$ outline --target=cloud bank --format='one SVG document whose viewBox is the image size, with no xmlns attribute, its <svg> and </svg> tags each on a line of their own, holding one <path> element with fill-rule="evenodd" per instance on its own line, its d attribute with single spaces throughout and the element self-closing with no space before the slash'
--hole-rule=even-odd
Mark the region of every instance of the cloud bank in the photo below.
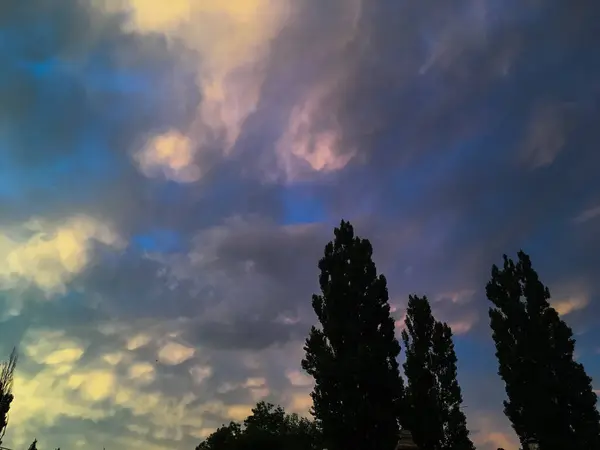
<svg viewBox="0 0 600 450">
<path fill-rule="evenodd" d="M 5 355 L 17 344 L 22 355 L 15 379 L 15 404 L 5 442 L 14 449 L 44 435 L 43 446 L 75 448 L 93 444 L 112 448 L 189 449 L 225 421 L 243 419 L 255 403 L 264 398 L 306 415 L 311 385 L 299 368 L 303 341 L 314 319 L 309 298 L 317 289 L 317 262 L 339 219 L 351 219 L 359 234 L 372 240 L 378 269 L 388 277 L 392 304 L 400 330 L 408 293 L 425 293 L 432 299 L 434 313 L 453 326 L 470 429 L 479 450 L 517 449 L 516 440 L 502 412 L 503 387 L 497 376 L 483 290 L 491 264 L 523 247 L 552 291 L 554 305 L 578 334 L 578 356 L 595 380 L 600 374 L 597 358 L 599 244 L 596 233 L 600 202 L 598 110 L 600 59 L 595 48 L 600 7 L 588 0 L 573 8 L 563 2 L 462 0 L 440 5 L 429 1 L 392 3 L 381 0 L 270 0 L 194 1 L 110 0 L 45 2 L 8 0 L 0 8 L 0 293 L 0 349 Z"/>
</svg>

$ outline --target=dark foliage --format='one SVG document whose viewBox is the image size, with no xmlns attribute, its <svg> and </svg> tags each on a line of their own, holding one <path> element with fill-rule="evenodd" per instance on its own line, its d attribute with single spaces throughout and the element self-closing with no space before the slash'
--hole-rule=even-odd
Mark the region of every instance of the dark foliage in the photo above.
<svg viewBox="0 0 600 450">
<path fill-rule="evenodd" d="M 406 354 L 404 368 L 408 383 L 406 391 L 407 403 L 411 411 L 409 428 L 411 428 L 414 440 L 421 450 L 473 450 L 474 447 L 469 437 L 465 414 L 461 411 L 462 397 L 461 390 L 457 380 L 457 360 L 452 339 L 452 332 L 447 324 L 435 321 L 427 297 L 410 296 L 406 316 L 406 328 L 402 333 Z"/>
<path fill-rule="evenodd" d="M 596 408 L 596 396 L 592 389 L 591 380 L 586 374 L 582 365 L 576 362 L 573 357 L 575 342 L 572 331 L 549 304 L 550 292 L 541 282 L 531 263 L 529 256 L 520 250 L 516 263 L 505 255 L 503 269 L 493 266 L 491 279 L 486 288 L 488 298 L 493 304 L 489 312 L 499 367 L 499 374 L 505 383 L 508 400 L 504 402 L 505 412 L 523 445 L 528 437 L 536 437 L 542 450 L 584 450 L 600 448 L 600 416 Z"/>
<path fill-rule="evenodd" d="M 242 425 L 232 422 L 219 428 L 195 449 L 200 450 L 253 450 L 257 449 L 266 450 L 320 450 L 320 434 L 314 422 L 294 414 L 286 414 L 283 408 L 269 403 L 259 402 Z"/>
<path fill-rule="evenodd" d="M 3 362 L 0 367 L 0 443 L 1 445 L 8 423 L 9 411 L 14 398 L 12 392 L 13 379 L 18 357 L 16 349 L 13 348 L 8 361 Z"/>
<path fill-rule="evenodd" d="M 322 328 L 313 327 L 305 345 L 305 357 L 302 362 L 303 369 L 315 379 L 315 387 L 312 393 L 314 418 L 323 431 L 324 447 L 333 450 L 394 448 L 398 434 L 398 423 L 403 410 L 403 384 L 397 360 L 401 347 L 395 336 L 395 324 L 390 312 L 386 279 L 383 275 L 378 275 L 372 256 L 372 246 L 368 240 L 355 237 L 351 223 L 342 221 L 340 227 L 334 230 L 335 240 L 326 245 L 323 258 L 319 261 L 321 295 L 313 295 L 312 304 Z"/>
</svg>

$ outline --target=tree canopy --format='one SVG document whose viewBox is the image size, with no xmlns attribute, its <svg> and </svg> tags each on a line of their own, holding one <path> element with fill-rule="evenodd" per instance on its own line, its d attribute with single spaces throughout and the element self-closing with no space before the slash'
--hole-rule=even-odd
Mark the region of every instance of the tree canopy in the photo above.
<svg viewBox="0 0 600 450">
<path fill-rule="evenodd" d="M 410 296 L 405 321 L 406 328 L 402 333 L 406 354 L 404 369 L 408 382 L 406 391 L 407 403 L 410 409 L 410 426 L 415 442 L 421 450 L 473 450 L 474 446 L 469 437 L 465 416 L 461 409 L 462 395 L 457 379 L 457 358 L 455 354 L 451 328 L 445 323 L 437 321 L 434 317 L 427 297 Z"/>
<path fill-rule="evenodd" d="M 223 425 L 210 435 L 195 449 L 199 450 L 252 450 L 256 449 L 271 450 L 319 450 L 320 434 L 315 422 L 294 414 L 286 414 L 283 408 L 270 403 L 260 402 L 253 408 L 251 415 L 246 418 L 242 424 L 231 422 L 227 425 Z"/>
<path fill-rule="evenodd" d="M 403 383 L 399 373 L 398 358 L 401 348 L 395 336 L 395 322 L 390 313 L 386 278 L 379 274 L 372 259 L 373 250 L 369 241 L 355 236 L 351 223 L 343 221 L 334 231 L 334 240 L 326 245 L 323 258 L 319 262 L 321 295 L 313 295 L 312 305 L 322 328 L 312 327 L 305 345 L 305 357 L 302 361 L 302 368 L 316 380 L 312 395 L 314 416 L 323 433 L 324 447 L 330 450 L 377 448 L 393 448 L 397 442 L 399 421 L 403 419 Z"/>
<path fill-rule="evenodd" d="M 504 382 L 508 399 L 504 402 L 505 412 L 523 445 L 528 438 L 536 438 L 542 450 L 556 450 L 568 448 L 574 450 L 600 448 L 600 416 L 596 407 L 596 395 L 582 365 L 574 360 L 575 342 L 572 331 L 549 303 L 550 291 L 540 280 L 528 255 L 520 251 L 516 262 L 504 255 L 503 269 L 493 266 L 490 280 L 486 287 L 487 297 L 493 304 L 489 311 L 500 375 Z"/>
</svg>

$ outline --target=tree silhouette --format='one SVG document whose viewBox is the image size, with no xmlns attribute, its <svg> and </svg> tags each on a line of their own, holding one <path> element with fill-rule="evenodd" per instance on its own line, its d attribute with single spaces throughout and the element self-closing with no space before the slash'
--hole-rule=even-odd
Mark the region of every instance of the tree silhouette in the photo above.
<svg viewBox="0 0 600 450">
<path fill-rule="evenodd" d="M 406 399 L 411 411 L 410 418 L 410 427 L 415 443 L 423 450 L 440 450 L 444 435 L 442 414 L 439 389 L 435 373 L 435 359 L 433 353 L 433 338 L 435 323 L 427 297 L 410 296 L 408 304 L 405 322 L 406 328 L 402 333 L 406 355 L 406 360 L 403 366 L 407 378 Z"/>
<path fill-rule="evenodd" d="M 541 283 L 528 255 L 520 250 L 516 263 L 505 255 L 502 270 L 493 265 L 491 279 L 486 288 L 487 297 L 494 305 L 489 312 L 499 367 L 499 373 L 505 384 L 508 400 L 504 402 L 504 409 L 523 446 L 528 438 L 536 438 L 542 450 L 555 450 L 562 449 L 581 450 L 600 448 L 600 415 L 596 408 L 596 396 L 592 389 L 591 380 L 586 374 L 582 365 L 574 361 L 573 355 L 575 346 L 572 331 L 549 304 L 550 294 L 548 288 Z"/>
<path fill-rule="evenodd" d="M 28 450 L 37 450 L 37 439 L 36 439 L 30 444 L 32 445 L 30 445 Z"/>
<path fill-rule="evenodd" d="M 405 320 L 406 328 L 402 333 L 406 354 L 404 367 L 408 382 L 406 391 L 407 403 L 410 407 L 410 426 L 415 442 L 421 450 L 474 450 L 466 424 L 466 417 L 461 410 L 462 398 L 461 390 L 457 380 L 457 359 L 453 344 L 451 327 L 434 319 L 427 297 L 410 296 Z"/>
<path fill-rule="evenodd" d="M 469 436 L 465 415 L 461 409 L 463 399 L 462 392 L 457 379 L 457 359 L 454 347 L 452 331 L 447 323 L 436 322 L 433 337 L 434 370 L 438 383 L 438 391 L 443 421 L 444 435 L 442 445 L 442 450 L 474 450 L 475 448 Z"/>
<path fill-rule="evenodd" d="M 12 393 L 13 378 L 18 358 L 16 348 L 13 348 L 8 360 L 2 363 L 0 367 L 0 445 L 7 429 L 9 411 L 14 397 Z"/>
<path fill-rule="evenodd" d="M 221 426 L 196 447 L 196 450 L 236 450 L 239 446 L 238 441 L 241 434 L 241 429 L 240 425 L 234 422 L 230 422 L 230 424 Z"/>
<path fill-rule="evenodd" d="M 321 295 L 313 295 L 312 306 L 321 324 L 321 328 L 312 327 L 304 348 L 306 357 L 302 360 L 302 368 L 315 379 L 315 387 L 311 395 L 314 403 L 312 412 L 323 434 L 324 447 L 330 450 L 377 448 L 394 448 L 398 435 L 398 423 L 402 412 L 403 384 L 397 360 L 401 348 L 395 336 L 395 324 L 390 312 L 386 279 L 383 275 L 378 275 L 372 256 L 372 247 L 369 241 L 355 236 L 352 224 L 342 221 L 340 227 L 334 230 L 335 239 L 326 245 L 323 258 L 319 262 Z"/>
<path fill-rule="evenodd" d="M 252 409 L 252 414 L 245 419 L 243 425 L 233 422 L 218 429 L 195 449 L 200 450 L 252 450 L 256 449 L 271 450 L 321 450 L 319 443 L 319 433 L 314 421 L 302 418 L 295 414 L 286 414 L 283 408 L 270 403 L 260 402 Z"/>
</svg>

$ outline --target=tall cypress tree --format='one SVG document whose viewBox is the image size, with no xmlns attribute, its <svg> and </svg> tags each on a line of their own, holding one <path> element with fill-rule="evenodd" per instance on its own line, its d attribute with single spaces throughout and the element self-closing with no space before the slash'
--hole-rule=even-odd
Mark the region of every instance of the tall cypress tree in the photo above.
<svg viewBox="0 0 600 450">
<path fill-rule="evenodd" d="M 319 262 L 321 295 L 313 295 L 312 305 L 322 327 L 312 327 L 304 348 L 306 353 L 302 363 L 303 369 L 315 379 L 315 387 L 311 395 L 314 403 L 312 412 L 323 434 L 324 447 L 330 450 L 375 449 L 393 449 L 397 441 L 399 416 L 402 410 L 403 384 L 397 360 L 401 347 L 395 336 L 395 324 L 390 312 L 386 279 L 383 275 L 378 275 L 372 256 L 372 247 L 369 241 L 355 236 L 352 224 L 342 221 L 340 227 L 334 230 L 335 239 L 326 245 L 324 256 Z"/>
<path fill-rule="evenodd" d="M 600 415 L 596 408 L 596 396 L 592 389 L 591 380 L 586 374 L 582 365 L 573 360 L 575 342 L 572 331 L 549 304 L 550 294 L 548 288 L 540 281 L 528 255 L 520 250 L 516 263 L 505 255 L 503 269 L 492 266 L 492 277 L 486 288 L 487 297 L 494 305 L 489 312 L 499 367 L 499 374 L 504 381 L 508 400 L 504 402 L 505 412 L 522 443 L 529 437 L 535 438 L 539 443 L 541 450 L 557 450 L 561 449 L 582 450 L 600 448 Z"/>
<path fill-rule="evenodd" d="M 421 450 L 473 450 L 474 447 L 469 437 L 465 414 L 461 411 L 462 397 L 461 390 L 457 380 L 457 359 L 453 345 L 451 328 L 446 324 L 435 320 L 427 297 L 410 296 L 405 320 L 406 328 L 402 333 L 406 354 L 404 368 L 408 381 L 406 392 L 407 402 L 410 407 L 410 426 L 415 442 Z"/>
</svg>

